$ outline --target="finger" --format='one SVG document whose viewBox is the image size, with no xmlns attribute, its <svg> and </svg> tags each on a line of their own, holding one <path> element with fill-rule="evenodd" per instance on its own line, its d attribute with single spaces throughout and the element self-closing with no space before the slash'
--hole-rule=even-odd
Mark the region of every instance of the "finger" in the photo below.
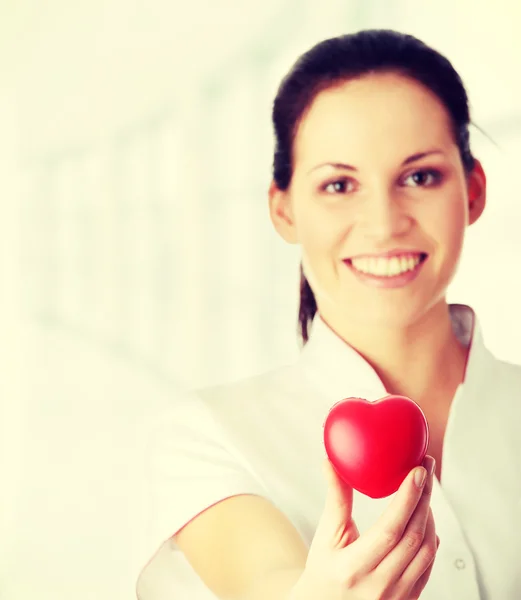
<svg viewBox="0 0 521 600">
<path fill-rule="evenodd" d="M 410 593 L 409 600 L 418 600 L 423 592 L 429 580 L 432 570 L 434 566 L 434 559 L 427 569 L 423 574 L 417 581 Z"/>
<path fill-rule="evenodd" d="M 426 525 L 424 541 L 421 547 L 408 566 L 404 571 L 400 579 L 400 583 L 407 589 L 411 589 L 415 587 L 420 579 L 424 580 L 423 587 L 427 580 L 424 575 L 432 564 L 435 558 L 437 550 L 437 545 L 434 519 L 431 511 L 429 508 L 429 514 Z"/>
<path fill-rule="evenodd" d="M 418 600 L 423 592 L 430 578 L 431 574 L 433 568 L 435 563 L 435 559 L 433 559 L 431 563 L 428 567 L 416 582 L 413 587 L 410 593 L 410 600 Z M 436 536 L 437 544 L 437 549 L 439 546 L 439 538 L 440 537 Z"/>
<path fill-rule="evenodd" d="M 363 569 L 363 574 L 373 570 L 399 542 L 408 523 L 422 495 L 424 484 L 419 487 L 415 481 L 415 476 L 418 472 L 427 476 L 424 467 L 419 467 L 412 470 L 403 481 L 394 498 L 384 512 L 371 528 L 358 540 L 358 550 L 357 554 L 360 564 L 355 566 L 359 569 Z M 432 457 L 427 457 L 423 464 L 429 466 Z"/>
<path fill-rule="evenodd" d="M 323 469 L 327 484 L 325 505 L 314 536 L 320 543 L 335 548 L 344 547 L 357 539 L 359 535 L 356 525 L 352 519 L 353 491 L 352 487 L 345 483 L 336 472 L 330 461 L 326 457 L 323 464 Z"/>
<path fill-rule="evenodd" d="M 401 539 L 395 547 L 382 561 L 376 568 L 375 571 L 379 572 L 388 580 L 392 580 L 397 581 L 402 575 L 422 546 L 427 532 L 427 523 L 430 518 L 432 522 L 429 532 L 435 534 L 434 529 L 434 525 L 430 508 L 430 501 L 433 485 L 433 470 L 428 476 L 419 501 L 404 531 Z"/>
</svg>

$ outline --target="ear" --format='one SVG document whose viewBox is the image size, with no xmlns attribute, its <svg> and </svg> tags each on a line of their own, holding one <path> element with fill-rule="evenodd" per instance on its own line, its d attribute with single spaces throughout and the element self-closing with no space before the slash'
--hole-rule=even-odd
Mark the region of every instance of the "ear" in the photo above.
<svg viewBox="0 0 521 600">
<path fill-rule="evenodd" d="M 273 180 L 269 189 L 269 209 L 272 222 L 276 230 L 285 241 L 291 244 L 296 244 L 298 241 L 289 192 L 280 190 Z"/>
<path fill-rule="evenodd" d="M 486 176 L 481 163 L 477 160 L 475 160 L 475 165 L 473 170 L 468 177 L 468 188 L 469 210 L 469 225 L 471 225 L 479 219 L 485 208 L 486 202 Z"/>
</svg>

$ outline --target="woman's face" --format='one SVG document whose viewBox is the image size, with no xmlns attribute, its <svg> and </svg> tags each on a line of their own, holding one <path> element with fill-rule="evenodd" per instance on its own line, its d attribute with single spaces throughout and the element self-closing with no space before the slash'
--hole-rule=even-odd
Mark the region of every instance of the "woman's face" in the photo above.
<svg viewBox="0 0 521 600">
<path fill-rule="evenodd" d="M 356 323 L 404 326 L 413 322 L 443 298 L 459 262 L 466 226 L 478 218 L 483 208 L 485 179 L 480 164 L 470 179 L 466 179 L 458 148 L 453 138 L 449 114 L 436 96 L 415 81 L 393 73 L 365 76 L 319 93 L 301 121 L 294 142 L 294 166 L 291 186 L 286 193 L 271 189 L 271 213 L 276 227 L 287 241 L 301 245 L 304 272 L 315 294 L 319 311 L 330 323 L 339 317 Z M 469 212 L 469 189 L 474 202 Z"/>
</svg>

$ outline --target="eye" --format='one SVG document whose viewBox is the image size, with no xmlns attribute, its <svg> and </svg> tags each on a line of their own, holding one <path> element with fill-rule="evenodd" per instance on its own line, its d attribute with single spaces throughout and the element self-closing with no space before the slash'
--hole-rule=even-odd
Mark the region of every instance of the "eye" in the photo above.
<svg viewBox="0 0 521 600">
<path fill-rule="evenodd" d="M 335 195 L 347 193 L 348 191 L 352 191 L 354 186 L 353 181 L 347 178 L 340 178 L 327 183 L 322 186 L 321 190 L 329 194 Z"/>
<path fill-rule="evenodd" d="M 439 171 L 432 169 L 425 169 L 423 170 L 418 170 L 412 173 L 406 177 L 404 181 L 407 182 L 409 181 L 413 183 L 406 183 L 404 184 L 413 187 L 432 187 L 439 183 L 442 179 L 442 175 Z"/>
</svg>

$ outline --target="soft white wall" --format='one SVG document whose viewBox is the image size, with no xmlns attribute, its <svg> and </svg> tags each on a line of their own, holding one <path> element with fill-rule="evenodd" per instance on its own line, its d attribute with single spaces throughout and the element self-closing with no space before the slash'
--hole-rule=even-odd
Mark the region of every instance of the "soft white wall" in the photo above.
<svg viewBox="0 0 521 600">
<path fill-rule="evenodd" d="M 344 22 L 356 20 L 357 5 L 338 2 L 230 2 L 214 7 L 134 3 L 131 8 L 116 1 L 73 7 L 57 1 L 42 12 L 28 39 L 31 47 L 20 53 L 20 67 L 13 76 L 20 115 L 20 153 L 24 184 L 22 207 L 22 268 L 27 275 L 21 295 L 26 314 L 133 355 L 150 367 L 170 374 L 183 385 L 200 385 L 257 371 L 290 359 L 296 350 L 294 317 L 297 255 L 293 249 L 285 248 L 272 232 L 266 211 L 272 144 L 269 112 L 276 85 L 297 54 L 322 37 L 344 31 Z M 231 351 L 220 352 L 223 342 Z M 272 327 L 263 326 L 267 315 Z"/>
<path fill-rule="evenodd" d="M 19 457 L 20 457 L 22 436 L 20 430 L 24 409 L 20 401 L 22 376 L 21 371 L 22 346 L 17 325 L 19 316 L 19 283 L 21 275 L 19 267 L 18 209 L 19 197 L 19 181 L 16 175 L 17 163 L 17 112 L 12 90 L 6 87 L 5 82 L 0 87 L 0 294 L 0 362 L 1 366 L 0 389 L 0 472 L 7 485 L 2 486 L 0 505 L 0 539 L 5 539 L 15 512 L 16 496 L 13 492 L 19 482 L 21 473 Z M 9 550 L 8 546 L 0 543 L 0 586 Z"/>
<path fill-rule="evenodd" d="M 231 0 L 221 0 L 215 3 L 202 1 L 188 3 L 139 0 L 129 3 L 118 0 L 93 0 L 88 3 L 71 3 L 64 0 L 51 0 L 42 5 L 25 0 L 26 10 L 10 7 L 11 16 L 2 23 L 9 41 L 6 66 L 13 74 L 19 94 L 20 109 L 24 116 L 22 127 L 24 146 L 28 153 L 45 154 L 52 149 L 61 150 L 106 138 L 109 131 L 135 125 L 137 121 L 160 109 L 199 81 L 202 73 L 210 71 L 225 60 L 280 10 L 279 3 L 269 0 L 263 2 Z M 19 37 L 12 34 L 13 28 L 19 31 Z"/>
</svg>

